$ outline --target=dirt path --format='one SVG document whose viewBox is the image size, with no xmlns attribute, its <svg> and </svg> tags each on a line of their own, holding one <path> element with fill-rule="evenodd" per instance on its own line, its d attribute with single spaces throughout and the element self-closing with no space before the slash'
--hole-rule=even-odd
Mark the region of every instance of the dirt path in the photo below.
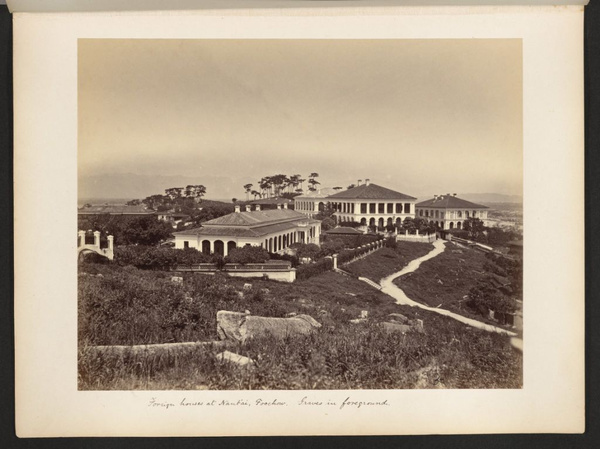
<svg viewBox="0 0 600 449">
<path fill-rule="evenodd" d="M 407 297 L 403 291 L 393 283 L 394 279 L 417 270 L 422 262 L 433 258 L 442 253 L 445 249 L 445 240 L 437 240 L 433 243 L 434 249 L 424 256 L 413 260 L 404 268 L 400 271 L 382 279 L 380 282 L 382 292 L 387 294 L 395 299 L 398 304 L 418 307 L 433 312 L 450 317 L 465 324 L 484 330 L 492 332 L 496 332 L 516 337 L 516 333 L 472 319 L 463 316 L 445 309 L 430 307 L 415 301 Z"/>
</svg>

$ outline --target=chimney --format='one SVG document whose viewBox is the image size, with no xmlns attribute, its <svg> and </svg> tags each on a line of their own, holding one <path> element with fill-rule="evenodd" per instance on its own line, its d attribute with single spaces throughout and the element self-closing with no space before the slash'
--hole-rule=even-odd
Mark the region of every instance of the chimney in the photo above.
<svg viewBox="0 0 600 449">
<path fill-rule="evenodd" d="M 261 208 L 260 204 L 256 204 L 255 209 L 256 211 L 260 211 L 261 209 Z"/>
<path fill-rule="evenodd" d="M 235 205 L 235 213 L 240 213 L 240 205 Z"/>
<path fill-rule="evenodd" d="M 455 197 L 458 195 L 455 193 L 453 193 L 453 196 Z"/>
<path fill-rule="evenodd" d="M 365 179 L 365 186 L 369 186 L 370 182 L 370 179 L 366 178 L 368 179 Z"/>
<path fill-rule="evenodd" d="M 357 186 L 360 186 L 362 181 L 362 179 L 358 179 Z"/>
<path fill-rule="evenodd" d="M 252 211 L 251 210 L 251 205 L 246 205 L 245 207 L 245 211 L 248 212 Z"/>
<path fill-rule="evenodd" d="M 288 209 L 288 203 L 287 202 L 283 204 L 283 208 L 286 209 Z"/>
<path fill-rule="evenodd" d="M 278 203 L 277 205 L 277 209 L 280 210 L 281 208 L 281 204 Z"/>
</svg>

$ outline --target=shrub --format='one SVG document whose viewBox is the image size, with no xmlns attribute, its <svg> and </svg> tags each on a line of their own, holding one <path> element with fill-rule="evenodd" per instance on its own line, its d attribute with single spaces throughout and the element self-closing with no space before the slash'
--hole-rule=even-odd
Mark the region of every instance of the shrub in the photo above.
<svg viewBox="0 0 600 449">
<path fill-rule="evenodd" d="M 326 256 L 330 256 L 334 254 L 339 253 L 346 246 L 345 242 L 341 239 L 334 239 L 330 240 L 328 239 L 321 244 L 320 252 L 318 253 L 317 258 L 322 258 Z"/>
<path fill-rule="evenodd" d="M 299 258 L 296 256 L 291 255 L 287 254 L 269 253 L 270 259 L 273 260 L 283 260 L 291 262 L 292 266 L 293 267 L 297 267 L 299 264 Z"/>
<path fill-rule="evenodd" d="M 224 259 L 226 263 L 237 263 L 241 264 L 254 263 L 262 263 L 267 261 L 270 257 L 268 252 L 264 249 L 258 246 L 243 246 L 245 247 L 235 248 L 230 251 L 228 256 Z"/>
<path fill-rule="evenodd" d="M 331 217 L 327 217 L 322 220 L 321 225 L 323 231 L 326 231 L 334 228 L 336 223 L 335 222 Z"/>
<path fill-rule="evenodd" d="M 78 218 L 78 228 L 98 230 L 101 232 L 101 240 L 106 235 L 113 235 L 115 245 L 155 245 L 171 236 L 173 229 L 169 223 L 159 221 L 153 216 L 135 217 L 107 215 L 91 215 Z"/>
<path fill-rule="evenodd" d="M 321 251 L 320 247 L 317 245 L 312 243 L 308 244 L 299 243 L 295 243 L 291 245 L 290 244 L 290 248 L 295 250 L 297 258 L 305 258 L 316 259 Z"/>
<path fill-rule="evenodd" d="M 469 292 L 469 300 L 466 304 L 473 309 L 478 311 L 482 316 L 487 316 L 488 310 L 492 310 L 503 313 L 514 313 L 517 308 L 516 302 L 515 300 L 504 295 L 497 289 L 490 284 L 489 280 L 484 282 L 480 282 L 477 286 L 472 288 Z"/>
<path fill-rule="evenodd" d="M 211 262 L 213 258 L 202 253 L 192 248 L 186 249 L 177 249 L 164 247 L 140 246 L 119 246 L 115 248 L 115 259 L 116 263 L 122 266 L 129 265 L 142 269 L 159 270 L 168 270 L 178 265 L 189 265 L 201 263 Z"/>
<path fill-rule="evenodd" d="M 314 276 L 327 272 L 333 268 L 333 262 L 330 258 L 326 258 L 314 263 L 307 264 L 301 265 L 297 267 L 296 278 L 299 280 L 307 279 Z"/>
<path fill-rule="evenodd" d="M 106 264 L 110 262 L 108 258 L 97 253 L 93 252 L 94 253 L 82 253 L 80 256 L 79 261 L 83 263 L 102 264 Z"/>
<path fill-rule="evenodd" d="M 396 249 L 397 247 L 397 242 L 395 237 L 388 237 L 385 241 L 385 246 L 389 248 Z"/>
</svg>

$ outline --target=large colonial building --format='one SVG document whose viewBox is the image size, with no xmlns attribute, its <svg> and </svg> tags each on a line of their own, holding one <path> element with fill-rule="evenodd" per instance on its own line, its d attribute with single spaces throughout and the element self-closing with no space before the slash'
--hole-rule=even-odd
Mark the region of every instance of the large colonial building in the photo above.
<svg viewBox="0 0 600 449">
<path fill-rule="evenodd" d="M 308 192 L 294 198 L 294 209 L 311 217 L 323 211 L 328 202 L 327 199 L 330 195 L 336 194 L 337 190 L 333 188 L 325 187 L 312 192 Z"/>
<path fill-rule="evenodd" d="M 236 206 L 235 212 L 206 222 L 201 227 L 174 233 L 175 239 L 175 248 L 181 249 L 188 248 L 194 248 L 206 254 L 220 254 L 226 257 L 233 248 L 245 246 L 259 246 L 272 253 L 281 253 L 293 243 L 320 243 L 321 225 L 320 221 L 312 219 L 303 214 L 287 208 L 287 203 L 277 209 L 263 210 L 258 205 L 253 211 L 249 205 L 244 212 L 240 210 L 240 206 Z"/>
<path fill-rule="evenodd" d="M 445 195 L 436 195 L 431 199 L 416 204 L 416 214 L 418 218 L 423 218 L 433 223 L 441 229 L 462 229 L 464 225 L 464 221 L 469 218 L 477 218 L 483 221 L 485 226 L 489 226 L 487 219 L 488 207 L 483 205 L 478 204 L 456 197 L 456 194 L 447 194 Z"/>
<path fill-rule="evenodd" d="M 303 202 L 306 202 L 306 197 L 297 197 L 295 206 L 298 211 L 309 214 L 313 213 L 322 203 L 331 205 L 334 209 L 334 215 L 337 222 L 343 226 L 343 222 L 357 222 L 364 226 L 375 226 L 382 228 L 388 225 L 399 225 L 407 217 L 415 218 L 415 202 L 416 198 L 372 183 L 367 179 L 365 183 L 341 192 L 334 193 L 324 198 L 315 198 L 307 211 L 303 206 Z"/>
</svg>

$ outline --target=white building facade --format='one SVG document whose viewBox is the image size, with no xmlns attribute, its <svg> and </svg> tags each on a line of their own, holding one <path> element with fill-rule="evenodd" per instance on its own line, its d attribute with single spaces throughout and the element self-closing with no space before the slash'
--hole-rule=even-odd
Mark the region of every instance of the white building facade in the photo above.
<svg viewBox="0 0 600 449">
<path fill-rule="evenodd" d="M 367 179 L 364 183 L 352 188 L 329 196 L 327 200 L 335 210 L 336 221 L 342 225 L 346 222 L 357 222 L 364 226 L 377 226 L 380 230 L 390 225 L 399 226 L 408 217 L 415 218 L 415 204 L 416 198 L 372 183 Z"/>
<path fill-rule="evenodd" d="M 447 194 L 445 195 L 434 195 L 434 198 L 416 204 L 416 217 L 424 219 L 436 225 L 438 228 L 447 230 L 452 229 L 463 229 L 465 220 L 471 218 L 477 218 L 484 222 L 484 226 L 489 226 L 488 215 L 489 207 L 474 203 L 457 197 L 456 194 Z"/>
<path fill-rule="evenodd" d="M 272 253 L 284 253 L 289 246 L 295 243 L 309 243 L 320 244 L 321 224 L 319 220 L 314 220 L 299 212 L 289 209 L 285 205 L 277 209 L 261 210 L 259 205 L 253 211 L 248 205 L 243 213 L 237 205 L 234 213 L 205 222 L 201 227 L 174 233 L 176 249 L 194 248 L 206 254 L 219 254 L 226 257 L 233 248 L 248 246 L 259 246 Z"/>
<path fill-rule="evenodd" d="M 336 189 L 326 187 L 315 191 L 316 192 L 308 192 L 294 198 L 294 210 L 303 213 L 311 218 L 324 210 L 328 203 L 327 198 L 331 195 L 337 193 Z"/>
</svg>

